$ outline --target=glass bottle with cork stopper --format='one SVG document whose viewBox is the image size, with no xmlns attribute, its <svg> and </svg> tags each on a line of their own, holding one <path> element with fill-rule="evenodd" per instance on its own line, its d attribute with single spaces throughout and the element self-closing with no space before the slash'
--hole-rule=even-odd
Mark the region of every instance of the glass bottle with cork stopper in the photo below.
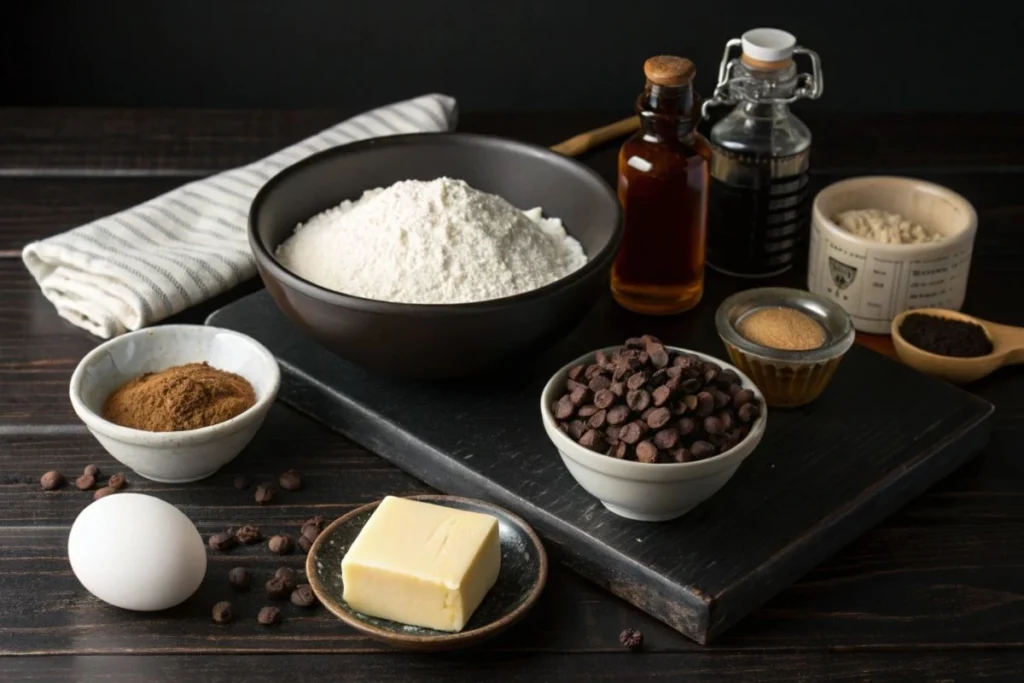
<svg viewBox="0 0 1024 683">
<path fill-rule="evenodd" d="M 696 130 L 699 121 L 700 103 L 693 86 L 695 67 L 689 59 L 673 56 L 656 56 L 645 61 L 646 86 L 636 103 L 641 129 L 623 144 L 619 154 L 618 171 L 618 192 L 624 215 L 624 237 L 611 272 L 611 287 L 614 298 L 623 307 L 642 314 L 663 315 L 679 313 L 693 308 L 701 299 L 703 291 L 710 146 Z"/>
</svg>

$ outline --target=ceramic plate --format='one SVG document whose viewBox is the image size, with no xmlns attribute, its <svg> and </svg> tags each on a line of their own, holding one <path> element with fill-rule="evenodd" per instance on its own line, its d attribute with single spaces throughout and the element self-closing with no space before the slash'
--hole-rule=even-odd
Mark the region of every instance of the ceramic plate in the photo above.
<svg viewBox="0 0 1024 683">
<path fill-rule="evenodd" d="M 337 519 L 320 534 L 307 555 L 306 571 L 310 584 L 321 603 L 347 624 L 373 638 L 399 648 L 432 651 L 447 650 L 470 646 L 503 631 L 521 619 L 539 597 L 546 581 L 548 568 L 546 553 L 537 535 L 522 519 L 498 507 L 478 500 L 442 495 L 421 495 L 408 498 L 438 505 L 488 514 L 498 519 L 502 559 L 500 573 L 494 586 L 474 613 L 462 632 L 451 633 L 413 626 L 368 616 L 355 611 L 343 600 L 342 559 L 380 501 L 360 507 Z"/>
</svg>

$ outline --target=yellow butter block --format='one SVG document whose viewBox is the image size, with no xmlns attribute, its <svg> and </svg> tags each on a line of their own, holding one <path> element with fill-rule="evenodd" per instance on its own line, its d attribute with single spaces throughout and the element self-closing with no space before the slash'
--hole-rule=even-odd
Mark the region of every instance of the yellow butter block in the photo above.
<svg viewBox="0 0 1024 683">
<path fill-rule="evenodd" d="M 355 610 L 367 615 L 422 627 L 451 632 L 461 631 L 498 577 L 501 559 L 498 520 L 491 516 L 402 498 L 386 497 L 373 513 L 342 561 L 344 600 Z"/>
</svg>

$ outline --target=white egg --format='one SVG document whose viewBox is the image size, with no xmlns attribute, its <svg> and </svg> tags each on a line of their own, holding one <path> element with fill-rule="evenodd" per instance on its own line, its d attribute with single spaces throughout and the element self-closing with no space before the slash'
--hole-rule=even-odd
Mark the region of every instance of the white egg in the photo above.
<svg viewBox="0 0 1024 683">
<path fill-rule="evenodd" d="M 207 560 L 204 543 L 194 524 L 174 506 L 155 497 L 134 493 L 115 493 L 92 503 L 79 514 L 71 529 L 68 544 L 68 555 L 74 574 L 88 591 L 100 599 L 117 607 L 140 611 L 162 610 L 181 603 L 196 591 L 205 576 Z"/>
</svg>

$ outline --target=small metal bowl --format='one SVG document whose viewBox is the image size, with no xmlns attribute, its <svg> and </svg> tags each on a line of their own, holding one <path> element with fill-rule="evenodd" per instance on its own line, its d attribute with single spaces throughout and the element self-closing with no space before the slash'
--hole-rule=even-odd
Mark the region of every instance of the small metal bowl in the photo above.
<svg viewBox="0 0 1024 683">
<path fill-rule="evenodd" d="M 853 344 L 855 332 L 850 316 L 837 304 L 823 297 L 798 289 L 769 287 L 744 291 L 727 298 L 716 311 L 716 328 L 734 364 L 754 381 L 761 390 L 769 407 L 797 407 L 811 402 L 821 395 L 834 373 L 841 359 Z M 791 308 L 806 314 L 822 326 L 826 336 L 824 344 L 818 348 L 802 351 L 776 349 L 749 341 L 738 332 L 737 326 L 744 317 L 755 310 L 775 307 Z"/>
</svg>

